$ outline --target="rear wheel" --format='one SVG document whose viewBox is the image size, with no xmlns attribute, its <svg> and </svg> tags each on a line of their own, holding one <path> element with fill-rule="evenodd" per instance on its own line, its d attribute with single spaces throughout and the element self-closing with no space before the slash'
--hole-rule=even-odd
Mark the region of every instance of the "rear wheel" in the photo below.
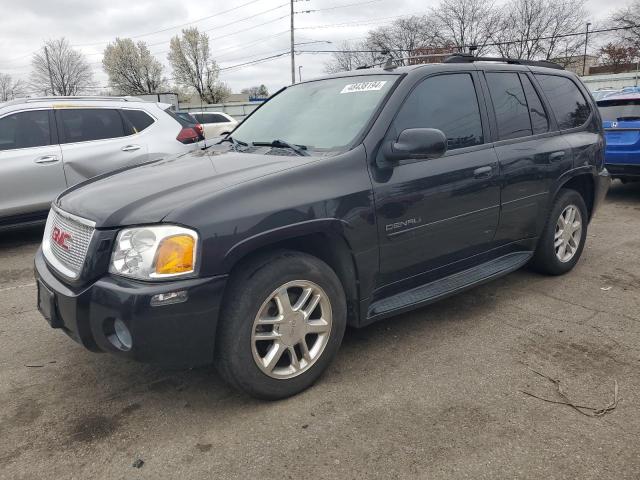
<svg viewBox="0 0 640 480">
<path fill-rule="evenodd" d="M 216 364 L 223 378 L 236 387 L 256 397 L 270 399 L 284 398 L 296 394 L 312 385 L 334 357 L 341 343 L 346 324 L 346 302 L 341 283 L 331 268 L 317 258 L 299 252 L 282 251 L 254 258 L 234 272 L 226 295 L 216 345 Z"/>
<path fill-rule="evenodd" d="M 554 275 L 559 275 L 570 271 L 578 261 L 583 250 L 587 232 L 588 214 L 584 200 L 578 192 L 568 189 L 561 189 L 555 201 L 542 234 L 539 240 L 531 265 L 535 269 L 543 273 Z"/>
</svg>

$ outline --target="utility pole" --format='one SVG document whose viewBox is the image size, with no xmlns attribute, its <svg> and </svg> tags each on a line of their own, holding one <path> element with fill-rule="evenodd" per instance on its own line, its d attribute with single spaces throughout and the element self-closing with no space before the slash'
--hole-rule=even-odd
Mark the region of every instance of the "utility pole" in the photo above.
<svg viewBox="0 0 640 480">
<path fill-rule="evenodd" d="M 294 8 L 294 4 L 295 0 L 290 0 L 290 40 L 291 46 L 290 44 L 291 67 L 291 77 L 292 85 L 296 83 L 295 74 L 295 54 L 294 47 L 295 49 L 294 26 L 294 14 L 295 16 Z"/>
<path fill-rule="evenodd" d="M 585 76 L 586 68 L 587 54 L 588 40 L 589 28 L 591 24 L 592 23 L 588 23 L 586 24 L 585 43 L 584 54 L 583 59 L 583 63 L 582 76 Z"/>
<path fill-rule="evenodd" d="M 301 71 L 303 67 L 301 64 L 299 67 L 298 65 L 298 73 L 299 81 L 301 84 L 302 80 L 301 75 Z"/>
<path fill-rule="evenodd" d="M 44 49 L 47 65 L 51 90 L 52 97 L 56 95 L 55 94 L 53 83 L 51 68 L 47 45 L 46 47 L 45 45 Z"/>
</svg>

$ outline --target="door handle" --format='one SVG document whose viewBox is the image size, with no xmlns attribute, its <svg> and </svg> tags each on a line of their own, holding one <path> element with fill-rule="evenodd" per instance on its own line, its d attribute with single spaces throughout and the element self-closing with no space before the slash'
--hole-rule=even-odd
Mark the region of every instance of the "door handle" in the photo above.
<svg viewBox="0 0 640 480">
<path fill-rule="evenodd" d="M 475 178 L 488 178 L 492 176 L 493 171 L 493 167 L 489 166 L 484 166 L 486 167 L 482 167 L 475 169 L 473 173 Z"/>
<path fill-rule="evenodd" d="M 128 145 L 123 147 L 120 149 L 124 152 L 127 152 L 139 150 L 142 147 L 139 145 Z"/>
<path fill-rule="evenodd" d="M 550 154 L 549 157 L 550 162 L 555 162 L 563 160 L 565 156 L 565 151 L 558 151 Z"/>
<path fill-rule="evenodd" d="M 44 155 L 46 156 L 42 156 L 35 159 L 34 162 L 38 164 L 50 164 L 55 163 L 59 161 L 58 156 L 54 155 Z"/>
</svg>

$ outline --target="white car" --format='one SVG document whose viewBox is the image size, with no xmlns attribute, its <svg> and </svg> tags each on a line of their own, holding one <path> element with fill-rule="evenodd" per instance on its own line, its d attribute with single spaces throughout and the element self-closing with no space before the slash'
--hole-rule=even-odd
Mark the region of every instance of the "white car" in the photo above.
<svg viewBox="0 0 640 480">
<path fill-rule="evenodd" d="M 0 191 L 0 228 L 37 223 L 45 220 L 53 199 L 65 189 L 99 174 L 176 154 L 186 153 L 200 147 L 205 138 L 199 126 L 178 117 L 170 109 L 171 105 L 144 101 L 131 97 L 48 97 L 16 100 L 0 104 L 0 177 L 2 181 Z"/>
<path fill-rule="evenodd" d="M 226 113 L 220 112 L 206 112 L 190 112 L 203 127 L 205 138 L 208 139 L 225 135 L 232 132 L 238 124 L 238 122 Z"/>
</svg>

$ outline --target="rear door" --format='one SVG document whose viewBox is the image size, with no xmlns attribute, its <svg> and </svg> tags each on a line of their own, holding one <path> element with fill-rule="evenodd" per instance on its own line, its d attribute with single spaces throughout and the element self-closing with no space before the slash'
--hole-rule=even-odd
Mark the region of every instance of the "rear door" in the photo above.
<svg viewBox="0 0 640 480">
<path fill-rule="evenodd" d="M 486 71 L 485 76 L 493 109 L 495 148 L 500 164 L 501 188 L 501 209 L 500 224 L 495 240 L 497 244 L 506 244 L 529 238 L 535 237 L 539 232 L 547 203 L 548 193 L 552 179 L 558 178 L 562 172 L 571 168 L 572 162 L 570 147 L 550 121 L 550 117 L 530 77 L 525 72 L 512 71 Z"/>
<path fill-rule="evenodd" d="M 56 118 L 61 137 L 61 142 L 65 173 L 70 186 L 100 174 L 128 166 L 144 162 L 148 157 L 148 147 L 141 133 L 132 129 L 131 124 L 119 109 L 109 108 L 92 108 L 65 108 L 56 110 Z"/>
<path fill-rule="evenodd" d="M 57 143 L 52 111 L 44 109 L 9 113 L 0 118 L 0 223 L 15 223 L 22 220 L 37 219 L 46 216 L 52 200 L 66 188 L 66 183 L 60 147 Z"/>
</svg>

